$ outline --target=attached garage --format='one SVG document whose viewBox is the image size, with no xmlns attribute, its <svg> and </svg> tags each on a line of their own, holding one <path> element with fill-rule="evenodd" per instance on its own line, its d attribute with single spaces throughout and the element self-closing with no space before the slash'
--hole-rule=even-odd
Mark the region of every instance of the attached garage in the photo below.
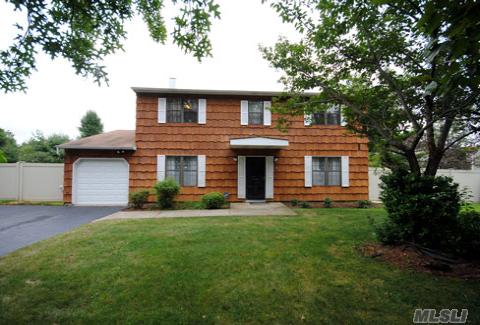
<svg viewBox="0 0 480 325">
<path fill-rule="evenodd" d="M 128 205 L 129 176 L 129 168 L 127 160 L 114 158 L 110 159 L 104 158 L 80 158 L 74 163 L 73 178 L 73 204 L 78 205 Z"/>
<path fill-rule="evenodd" d="M 115 205 L 124 206 L 128 205 L 129 181 L 129 165 L 132 155 L 136 151 L 135 140 L 135 132 L 130 130 L 117 130 L 76 140 L 57 146 L 65 150 L 64 187 L 64 203 L 87 206 L 110 206 Z"/>
</svg>

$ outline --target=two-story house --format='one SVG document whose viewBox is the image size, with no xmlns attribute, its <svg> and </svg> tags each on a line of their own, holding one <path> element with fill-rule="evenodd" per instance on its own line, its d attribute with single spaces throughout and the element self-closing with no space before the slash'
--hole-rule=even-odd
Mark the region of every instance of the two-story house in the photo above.
<svg viewBox="0 0 480 325">
<path fill-rule="evenodd" d="M 368 200 L 368 156 L 367 139 L 350 133 L 342 126 L 341 112 L 335 109 L 309 116 L 294 118 L 286 133 L 275 128 L 276 114 L 270 113 L 271 99 L 282 94 L 276 92 L 246 91 L 202 90 L 167 88 L 133 88 L 137 95 L 136 108 L 136 131 L 119 130 L 69 142 L 59 147 L 65 148 L 64 202 L 80 205 L 127 205 L 129 192 L 152 187 L 158 181 L 168 177 L 176 180 L 182 186 L 178 200 L 197 201 L 203 194 L 214 191 L 228 193 L 230 201 L 256 200 L 287 201 L 294 199 L 309 201 L 321 201 L 328 197 L 335 201 Z"/>
</svg>

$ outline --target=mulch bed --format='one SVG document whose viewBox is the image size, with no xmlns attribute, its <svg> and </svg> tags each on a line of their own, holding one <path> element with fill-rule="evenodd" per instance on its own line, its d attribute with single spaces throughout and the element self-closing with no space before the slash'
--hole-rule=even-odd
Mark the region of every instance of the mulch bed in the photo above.
<svg viewBox="0 0 480 325">
<path fill-rule="evenodd" d="M 465 279 L 480 279 L 480 261 L 471 262 L 460 260 L 454 263 L 447 263 L 423 254 L 410 245 L 394 246 L 387 246 L 380 244 L 374 244 L 371 243 L 360 246 L 359 250 L 362 255 L 383 261 L 394 265 L 402 269 L 408 269 L 443 276 Z"/>
</svg>

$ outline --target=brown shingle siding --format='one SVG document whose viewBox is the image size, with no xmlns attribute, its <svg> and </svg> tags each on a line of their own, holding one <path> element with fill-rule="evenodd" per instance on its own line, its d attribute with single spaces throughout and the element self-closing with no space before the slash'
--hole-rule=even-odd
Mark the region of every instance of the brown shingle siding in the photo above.
<svg viewBox="0 0 480 325">
<path fill-rule="evenodd" d="M 157 96 L 140 94 L 137 98 L 136 144 L 137 150 L 130 159 L 130 186 L 131 190 L 153 186 L 156 181 L 156 155 L 207 155 L 207 169 L 206 176 L 207 188 L 183 187 L 179 200 L 199 200 L 202 194 L 213 191 L 229 192 L 232 200 L 237 200 L 237 165 L 233 158 L 239 155 L 273 155 L 277 157 L 274 174 L 274 200 L 284 201 L 296 198 L 301 200 L 318 201 L 330 196 L 334 200 L 355 200 L 368 198 L 368 155 L 367 140 L 349 133 L 341 126 L 317 126 L 305 127 L 302 116 L 295 117 L 286 133 L 275 128 L 275 122 L 270 126 L 256 125 L 240 126 L 240 99 L 253 99 L 268 100 L 268 98 L 230 98 L 223 96 L 193 96 L 200 98 L 207 98 L 207 124 L 203 125 L 192 123 L 174 123 L 158 124 L 157 119 Z M 337 156 L 346 155 L 350 156 L 350 188 L 317 186 L 304 188 L 304 159 L 305 155 L 318 156 Z M 275 137 L 289 140 L 289 148 L 278 151 L 244 150 L 231 150 L 228 140 L 247 136 Z M 272 122 L 278 116 L 273 113 Z"/>
</svg>

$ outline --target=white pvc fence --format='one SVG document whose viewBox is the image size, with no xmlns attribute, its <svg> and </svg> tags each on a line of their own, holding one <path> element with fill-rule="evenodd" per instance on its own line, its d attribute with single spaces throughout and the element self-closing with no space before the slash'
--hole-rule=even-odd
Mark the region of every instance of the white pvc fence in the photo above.
<svg viewBox="0 0 480 325">
<path fill-rule="evenodd" d="M 31 201 L 63 201 L 63 182 L 64 164 L 58 164 L 28 163 L 20 162 L 12 164 L 0 164 L 0 199 L 5 199 Z M 438 174 L 452 177 L 455 182 L 459 183 L 461 189 L 467 188 L 472 196 L 471 200 L 474 202 L 480 202 L 480 170 L 439 170 Z M 380 193 L 380 176 L 387 171 L 383 169 L 377 168 L 369 168 L 369 200 L 378 202 Z"/>
<path fill-rule="evenodd" d="M 0 164 L 0 199 L 5 200 L 34 201 L 63 201 L 63 182 L 64 164 L 31 163 L 19 162 L 18 163 Z"/>
<path fill-rule="evenodd" d="M 461 190 L 466 189 L 468 190 L 471 197 L 471 202 L 480 202 L 480 170 L 464 170 L 444 169 L 440 169 L 437 174 L 438 175 L 447 176 L 452 177 L 455 182 L 458 183 Z M 380 176 L 387 171 L 380 168 L 369 168 L 369 199 L 372 201 L 378 201 L 380 194 Z"/>
</svg>

